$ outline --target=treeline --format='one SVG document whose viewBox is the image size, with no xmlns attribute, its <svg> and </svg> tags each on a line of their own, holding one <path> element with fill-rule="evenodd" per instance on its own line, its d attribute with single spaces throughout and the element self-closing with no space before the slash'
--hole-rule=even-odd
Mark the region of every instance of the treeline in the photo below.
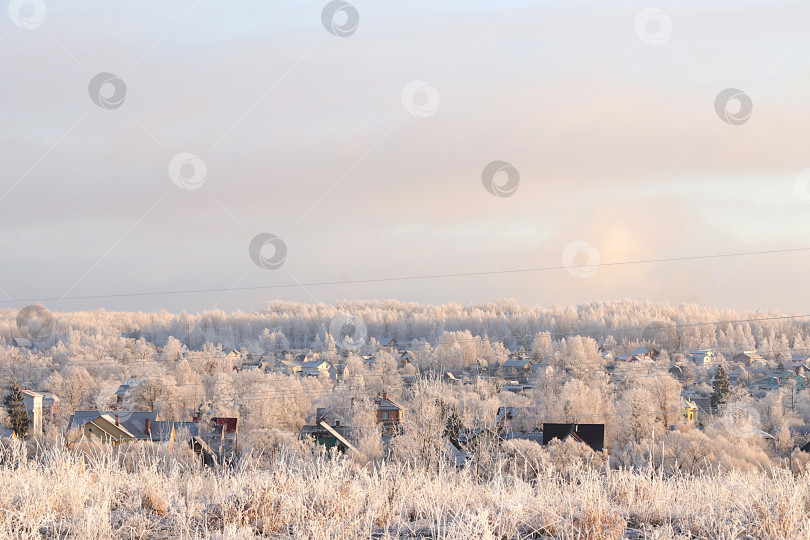
<svg viewBox="0 0 810 540">
<path fill-rule="evenodd" d="M 266 333 L 278 332 L 290 348 L 303 349 L 327 343 L 336 317 L 346 315 L 361 323 L 365 339 L 394 337 L 400 345 L 410 347 L 414 340 L 435 344 L 445 332 L 465 331 L 512 349 L 522 346 L 529 350 L 537 334 L 548 333 L 553 341 L 575 335 L 591 337 L 601 345 L 607 343 L 627 347 L 637 343 L 648 342 L 670 352 L 712 347 L 724 352 L 757 349 L 766 356 L 778 351 L 790 349 L 810 350 L 810 330 L 805 318 L 774 318 L 786 316 L 776 311 L 762 312 L 726 310 L 690 304 L 675 306 L 628 300 L 612 302 L 594 302 L 577 306 L 523 306 L 509 300 L 464 306 L 457 304 L 431 305 L 390 301 L 345 301 L 330 305 L 271 301 L 262 312 L 224 312 L 219 310 L 174 314 L 164 311 L 144 313 L 98 311 L 54 313 L 51 328 L 38 338 L 38 345 L 45 348 L 64 343 L 92 340 L 95 347 L 108 347 L 114 352 L 122 333 L 141 337 L 148 342 L 163 346 L 171 336 L 197 350 L 207 343 L 220 344 L 225 348 L 256 347 Z M 18 310 L 2 310 L 0 314 L 0 338 L 7 342 L 16 337 L 26 337 L 26 331 L 17 323 Z"/>
</svg>

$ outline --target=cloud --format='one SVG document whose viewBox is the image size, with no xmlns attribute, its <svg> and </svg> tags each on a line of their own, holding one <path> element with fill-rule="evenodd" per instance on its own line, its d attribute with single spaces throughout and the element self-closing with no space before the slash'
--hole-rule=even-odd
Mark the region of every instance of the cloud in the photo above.
<svg viewBox="0 0 810 540">
<path fill-rule="evenodd" d="M 80 2 L 50 7 L 43 27 L 28 31 L 7 22 L 1 57 L 7 72 L 0 93 L 3 175 L 0 190 L 0 240 L 12 259 L 0 268 L 0 286 L 13 297 L 61 295 L 90 270 L 76 294 L 231 286 L 247 275 L 243 284 L 325 281 L 418 273 L 445 273 L 556 265 L 566 244 L 583 239 L 600 248 L 603 261 L 717 252 L 802 243 L 808 226 L 806 206 L 795 196 L 792 181 L 810 162 L 804 143 L 808 129 L 806 42 L 800 41 L 810 6 L 800 2 L 700 4 L 692 1 L 669 7 L 673 35 L 656 47 L 640 41 L 634 31 L 635 8 L 590 2 L 520 4 L 512 13 L 502 2 L 360 6 L 360 25 L 354 35 L 340 39 L 323 31 L 318 1 L 291 5 L 157 4 L 134 7 Z M 508 295 L 525 302 L 562 302 L 626 296 L 664 300 L 700 299 L 729 268 L 714 261 L 689 278 L 683 264 L 603 270 L 586 282 L 565 273 L 404 283 L 394 291 L 403 298 L 431 302 L 488 300 Z M 789 275 L 765 298 L 728 287 L 746 284 L 728 277 L 709 300 L 741 307 L 760 301 L 791 309 L 796 301 Z M 203 309 L 220 297 L 192 295 L 75 302 L 76 307 Z M 290 250 L 281 274 L 262 272 L 252 264 L 246 250 L 251 238 L 264 231 L 282 237 Z M 744 126 L 730 126 L 717 119 L 713 104 L 718 91 L 738 86 L 752 97 L 755 112 Z M 126 81 L 127 98 L 118 110 L 102 110 L 88 98 L 88 82 L 99 72 L 112 72 Z M 480 185 L 482 167 L 496 159 L 512 163 L 521 175 L 514 197 L 494 198 Z M 208 168 L 204 185 L 194 191 L 179 190 L 167 173 L 171 159 L 184 151 L 199 156 Z M 415 79 L 436 87 L 441 104 L 429 118 L 413 117 L 401 103 L 402 89 Z M 309 301 L 311 292 L 287 289 L 263 293 L 229 295 L 222 307 L 259 308 L 268 297 Z M 377 297 L 386 287 L 357 286 L 319 288 L 324 298 Z M 768 266 L 750 260 L 735 273 L 755 281 Z"/>
</svg>

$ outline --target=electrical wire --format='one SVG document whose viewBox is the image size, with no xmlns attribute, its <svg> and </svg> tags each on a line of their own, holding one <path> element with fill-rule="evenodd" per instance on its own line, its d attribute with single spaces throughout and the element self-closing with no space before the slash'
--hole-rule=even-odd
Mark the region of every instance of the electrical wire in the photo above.
<svg viewBox="0 0 810 540">
<path fill-rule="evenodd" d="M 472 272 L 463 272 L 409 276 L 375 278 L 309 282 L 305 283 L 293 283 L 222 288 L 207 288 L 183 290 L 140 292 L 83 295 L 11 299 L 0 299 L 0 303 L 24 303 L 54 301 L 156 296 L 215 293 L 293 288 L 381 283 L 422 280 L 513 274 L 576 269 L 609 267 L 633 265 L 690 261 L 747 256 L 767 255 L 810 251 L 810 247 L 801 247 L 784 249 L 673 257 L 611 262 L 595 264 L 551 266 L 517 269 L 508 269 Z"/>
</svg>

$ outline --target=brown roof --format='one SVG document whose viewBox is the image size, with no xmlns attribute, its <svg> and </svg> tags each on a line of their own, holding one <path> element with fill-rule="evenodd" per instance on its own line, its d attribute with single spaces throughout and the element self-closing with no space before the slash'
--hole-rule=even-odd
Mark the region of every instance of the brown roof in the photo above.
<svg viewBox="0 0 810 540">
<path fill-rule="evenodd" d="M 373 403 L 377 406 L 378 410 L 404 410 L 401 406 L 386 397 L 380 396 L 378 395 L 373 398 Z"/>
</svg>

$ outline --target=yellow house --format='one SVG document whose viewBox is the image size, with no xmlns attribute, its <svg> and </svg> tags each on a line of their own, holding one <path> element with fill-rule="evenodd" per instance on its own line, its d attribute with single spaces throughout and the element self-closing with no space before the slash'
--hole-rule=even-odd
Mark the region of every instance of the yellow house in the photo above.
<svg viewBox="0 0 810 540">
<path fill-rule="evenodd" d="M 693 423 L 697 420 L 698 412 L 698 408 L 696 404 L 688 400 L 684 400 L 683 410 L 683 414 L 684 418 L 687 422 Z"/>
<path fill-rule="evenodd" d="M 120 424 L 116 424 L 114 419 L 106 415 L 101 415 L 95 419 L 87 422 L 81 428 L 82 438 L 88 440 L 96 440 L 107 443 L 118 444 L 126 441 L 137 440 L 137 437 Z"/>
<path fill-rule="evenodd" d="M 68 431 L 79 429 L 78 439 L 92 440 L 115 445 L 120 443 L 139 440 L 172 444 L 177 438 L 177 434 L 180 429 L 186 429 L 192 438 L 199 434 L 197 422 L 160 421 L 157 412 L 136 412 L 126 413 L 118 411 L 77 411 L 69 420 Z"/>
<path fill-rule="evenodd" d="M 166 433 L 166 429 L 173 426 L 163 426 L 156 412 L 89 411 L 76 411 L 70 418 L 68 425 L 68 431 L 78 429 L 84 439 L 116 444 L 123 442 L 137 440 L 168 440 L 170 433 Z"/>
</svg>

